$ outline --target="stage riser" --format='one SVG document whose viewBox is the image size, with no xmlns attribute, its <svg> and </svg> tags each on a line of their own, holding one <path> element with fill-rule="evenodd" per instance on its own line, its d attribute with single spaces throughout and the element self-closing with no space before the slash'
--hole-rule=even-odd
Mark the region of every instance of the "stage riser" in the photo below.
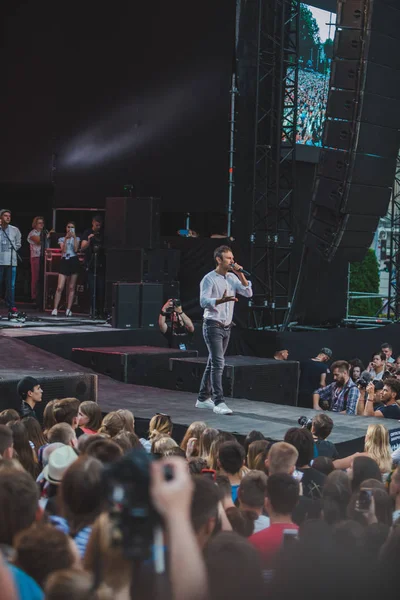
<svg viewBox="0 0 400 600">
<path fill-rule="evenodd" d="M 6 370 L 8 371 L 0 371 L 0 412 L 8 408 L 13 408 L 19 412 L 21 405 L 21 400 L 18 396 L 17 390 L 17 386 L 22 377 L 29 375 L 35 377 L 39 382 L 43 390 L 43 394 L 41 403 L 36 405 L 35 412 L 40 422 L 42 422 L 43 412 L 48 402 L 57 398 L 59 399 L 67 397 L 78 398 L 81 402 L 89 400 L 97 402 L 98 388 L 98 378 L 96 374 L 82 373 L 66 373 L 62 374 L 55 372 L 46 372 L 46 375 L 41 375 L 37 370 L 30 372 L 27 370 L 20 372 Z"/>
<path fill-rule="evenodd" d="M 297 406 L 299 370 L 299 363 L 294 361 L 278 361 L 271 359 L 262 359 L 254 357 L 237 356 L 225 358 L 225 365 L 223 373 L 223 388 L 225 397 L 242 398 L 263 402 L 271 402 L 284 405 Z M 206 364 L 206 359 L 200 358 L 194 360 L 179 357 L 171 359 L 171 371 L 173 376 L 172 383 L 173 389 L 190 392 L 198 392 Z"/>
<path fill-rule="evenodd" d="M 148 352 L 135 348 L 130 351 L 120 351 L 116 348 L 100 350 L 85 348 L 73 349 L 72 354 L 73 361 L 83 366 L 122 382 L 161 388 L 172 389 L 173 377 L 170 371 L 170 359 L 177 356 L 189 358 L 198 356 L 197 351 L 184 351 L 172 349 L 156 348 Z"/>
</svg>

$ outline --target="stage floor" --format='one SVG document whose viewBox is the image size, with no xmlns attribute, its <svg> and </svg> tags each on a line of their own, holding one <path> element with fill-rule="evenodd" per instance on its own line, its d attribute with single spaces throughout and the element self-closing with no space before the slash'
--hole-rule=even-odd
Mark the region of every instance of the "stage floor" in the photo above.
<svg viewBox="0 0 400 600">
<path fill-rule="evenodd" d="M 275 440 L 282 440 L 288 428 L 298 426 L 298 418 L 303 415 L 312 417 L 316 414 L 313 410 L 241 399 L 229 399 L 228 403 L 235 413 L 230 416 L 215 415 L 211 410 L 202 410 L 195 408 L 196 394 L 122 383 L 103 375 L 99 375 L 99 388 L 98 401 L 103 412 L 124 408 L 131 410 L 138 419 L 143 419 L 147 428 L 147 423 L 154 414 L 161 412 L 169 414 L 176 425 L 180 428 L 185 428 L 195 420 L 204 420 L 210 426 L 245 437 L 253 429 L 261 431 L 265 436 Z M 38 373 L 44 374 L 49 371 L 80 372 L 92 372 L 92 371 L 30 344 L 20 339 L 13 339 L 7 336 L 0 336 L 1 369 L 21 370 L 21 376 Z M 344 456 L 363 449 L 363 441 L 368 425 L 375 422 L 382 423 L 381 419 L 362 417 L 352 417 L 330 413 L 335 424 L 330 440 L 337 445 L 339 453 Z M 385 426 L 389 429 L 397 429 L 400 424 L 396 421 L 385 420 Z"/>
</svg>

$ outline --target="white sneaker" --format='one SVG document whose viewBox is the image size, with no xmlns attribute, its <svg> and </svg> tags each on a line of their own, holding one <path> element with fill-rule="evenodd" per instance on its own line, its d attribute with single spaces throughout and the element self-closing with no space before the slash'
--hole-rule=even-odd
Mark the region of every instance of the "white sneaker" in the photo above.
<svg viewBox="0 0 400 600">
<path fill-rule="evenodd" d="M 195 406 L 196 407 L 198 408 L 209 409 L 213 410 L 215 406 L 214 403 L 211 398 L 210 398 L 203 401 L 197 400 Z"/>
<path fill-rule="evenodd" d="M 72 316 L 72 311 L 68 309 L 67 309 L 65 314 L 69 317 Z"/>
<path fill-rule="evenodd" d="M 52 310 L 51 316 L 57 316 L 58 312 L 58 311 L 57 309 L 53 309 L 53 312 Z"/>
<path fill-rule="evenodd" d="M 213 411 L 213 412 L 217 414 L 228 415 L 232 414 L 234 412 L 225 404 L 227 403 L 223 402 L 219 404 L 214 406 Z"/>
</svg>

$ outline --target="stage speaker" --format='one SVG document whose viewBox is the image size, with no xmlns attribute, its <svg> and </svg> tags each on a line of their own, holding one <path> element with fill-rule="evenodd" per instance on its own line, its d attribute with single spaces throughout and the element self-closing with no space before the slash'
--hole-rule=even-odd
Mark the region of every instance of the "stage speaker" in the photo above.
<svg viewBox="0 0 400 600">
<path fill-rule="evenodd" d="M 180 266 L 180 251 L 171 249 L 160 249 L 146 250 L 142 248 L 109 248 L 107 252 L 106 273 L 106 281 L 117 282 L 117 281 L 138 283 L 145 282 L 168 282 L 177 280 Z"/>
<path fill-rule="evenodd" d="M 160 228 L 159 199 L 151 197 L 143 198 L 117 197 L 115 198 L 106 198 L 105 237 L 105 242 L 106 248 L 144 248 L 149 249 L 159 246 Z"/>
<path fill-rule="evenodd" d="M 313 192 L 312 209 L 306 237 L 306 245 L 317 250 L 326 260 L 332 260 L 337 253 L 351 261 L 361 260 L 371 243 L 380 218 L 387 213 L 396 170 L 396 164 L 400 143 L 400 112 L 398 108 L 400 97 L 400 55 L 397 50 L 400 40 L 400 3 L 377 0 L 339 0 L 336 31 L 323 144 Z"/>
<path fill-rule="evenodd" d="M 163 285 L 155 283 L 143 283 L 141 287 L 141 328 L 154 328 L 158 327 L 158 319 L 163 302 Z"/>
<path fill-rule="evenodd" d="M 4 370 L 0 370 L 0 411 L 10 408 L 20 411 L 21 405 L 21 400 L 17 393 L 17 386 L 22 376 L 33 375 L 39 382 L 43 390 L 42 402 L 37 405 L 35 411 L 40 422 L 42 422 L 43 414 L 44 409 L 48 402 L 56 398 L 74 397 L 79 399 L 81 402 L 89 400 L 97 402 L 98 390 L 98 376 L 91 373 L 73 373 L 47 372 L 45 376 L 36 371 L 29 372 L 29 369 L 25 369 L 22 375 L 20 371 Z"/>
<path fill-rule="evenodd" d="M 140 301 L 141 293 L 140 284 L 128 283 L 114 283 L 112 290 L 112 327 L 122 329 L 132 329 L 140 327 Z"/>
</svg>

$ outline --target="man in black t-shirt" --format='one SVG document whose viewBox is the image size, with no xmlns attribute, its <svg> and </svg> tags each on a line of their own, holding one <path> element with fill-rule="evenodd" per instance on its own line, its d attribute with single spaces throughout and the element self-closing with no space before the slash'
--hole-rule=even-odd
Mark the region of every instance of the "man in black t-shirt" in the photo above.
<svg viewBox="0 0 400 600">
<path fill-rule="evenodd" d="M 326 375 L 328 372 L 327 362 L 332 358 L 332 351 L 328 348 L 322 348 L 316 357 L 300 362 L 300 372 L 299 389 L 298 406 L 309 408 L 313 408 L 313 394 L 315 390 L 325 386 L 326 384 Z"/>
<path fill-rule="evenodd" d="M 92 219 L 92 228 L 84 231 L 81 240 L 81 249 L 84 253 L 84 263 L 88 276 L 88 282 L 91 299 L 91 314 L 92 318 L 104 316 L 105 284 L 105 260 L 104 237 L 102 227 L 102 220 L 101 216 L 97 215 Z M 95 282 L 95 274 L 96 276 L 96 295 L 94 294 Z"/>
<path fill-rule="evenodd" d="M 373 391 L 374 393 L 373 383 L 369 384 L 366 389 L 368 394 L 366 404 L 365 402 L 364 416 L 368 416 L 381 417 L 400 420 L 400 408 L 396 401 L 400 398 L 400 381 L 394 378 L 388 378 L 384 380 L 384 385 L 381 394 L 381 399 L 382 405 L 375 409 Z"/>
<path fill-rule="evenodd" d="M 322 497 L 322 490 L 326 477 L 323 473 L 309 466 L 314 457 L 314 440 L 310 431 L 305 428 L 291 428 L 285 433 L 284 441 L 294 446 L 297 450 L 299 454 L 296 466 L 297 470 L 300 474 L 303 491 L 303 496 L 313 499 L 317 499 Z"/>
<path fill-rule="evenodd" d="M 187 348 L 194 330 L 194 326 L 191 320 L 183 311 L 180 300 L 174 299 L 169 299 L 163 306 L 160 312 L 159 319 L 159 328 L 161 332 L 167 340 L 170 348 L 179 348 L 183 350 Z"/>
</svg>

